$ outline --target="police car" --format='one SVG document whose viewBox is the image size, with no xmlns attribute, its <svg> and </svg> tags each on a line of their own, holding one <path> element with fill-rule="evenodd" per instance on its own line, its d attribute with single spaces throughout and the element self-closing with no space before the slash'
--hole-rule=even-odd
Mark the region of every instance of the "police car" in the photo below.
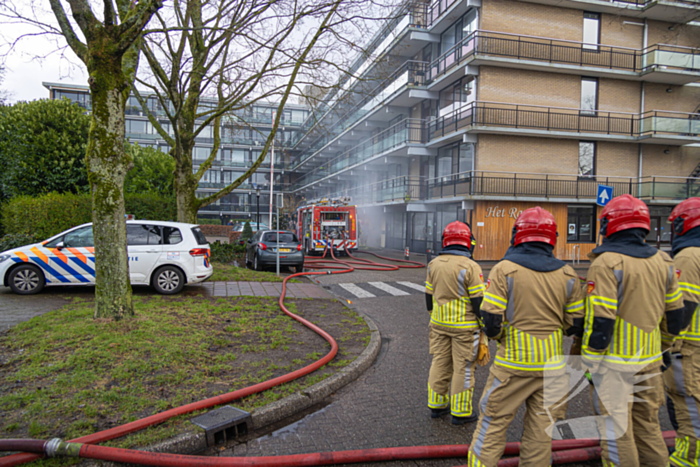
<svg viewBox="0 0 700 467">
<path fill-rule="evenodd" d="M 176 294 L 186 285 L 204 281 L 213 274 L 209 245 L 198 225 L 170 222 L 148 221 L 127 221 L 127 245 L 131 285 L 152 285 L 160 294 Z M 95 281 L 95 262 L 92 223 L 77 226 L 40 243 L 25 246 L 0 253 L 0 275 L 3 285 L 8 286 L 17 294 L 36 294 L 46 286 L 65 285 L 93 285 Z"/>
</svg>

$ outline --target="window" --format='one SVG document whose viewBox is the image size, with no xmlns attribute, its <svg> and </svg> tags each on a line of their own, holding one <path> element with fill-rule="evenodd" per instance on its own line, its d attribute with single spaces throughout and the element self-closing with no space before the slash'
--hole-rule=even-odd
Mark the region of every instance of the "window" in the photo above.
<svg viewBox="0 0 700 467">
<path fill-rule="evenodd" d="M 211 150 L 211 148 L 203 147 L 195 147 L 194 150 L 194 159 L 197 160 L 205 160 L 209 157 Z"/>
<path fill-rule="evenodd" d="M 594 242 L 595 212 L 595 207 L 591 206 L 582 206 L 570 205 L 568 208 L 567 239 L 568 242 Z"/>
<path fill-rule="evenodd" d="M 583 29 L 583 41 L 584 43 L 583 48 L 589 50 L 598 50 L 598 47 L 600 35 L 600 14 L 596 13 L 584 12 Z"/>
<path fill-rule="evenodd" d="M 579 176 L 586 177 L 591 177 L 595 175 L 596 143 L 593 142 L 579 141 L 579 160 L 578 164 L 579 168 Z"/>
<path fill-rule="evenodd" d="M 71 232 L 67 234 L 63 237 L 63 242 L 65 247 L 94 247 L 94 240 L 93 235 L 92 226 L 88 226 L 76 230 Z"/>
<path fill-rule="evenodd" d="M 160 227 L 152 225 L 131 224 L 127 226 L 127 243 L 129 246 L 152 245 L 157 245 L 161 243 L 161 234 Z"/>
<path fill-rule="evenodd" d="M 291 233 L 279 233 L 275 232 L 269 233 L 269 232 L 264 235 L 262 242 L 286 243 L 298 243 L 298 240 L 295 234 Z M 279 234 L 279 242 L 276 241 Z"/>
<path fill-rule="evenodd" d="M 180 243 L 182 240 L 182 235 L 179 229 L 172 227 L 163 227 L 162 232 L 163 244 L 168 245 L 172 245 Z"/>
<path fill-rule="evenodd" d="M 460 173 L 472 171 L 474 160 L 474 145 L 470 143 L 459 143 L 438 149 L 437 168 L 437 177 L 446 177 L 441 181 L 447 181 L 447 177 Z"/>
<path fill-rule="evenodd" d="M 198 244 L 199 245 L 205 245 L 208 243 L 206 238 L 199 227 L 198 226 L 191 229 Z"/>
<path fill-rule="evenodd" d="M 595 116 L 598 102 L 598 80 L 595 78 L 582 78 L 581 85 L 581 114 Z"/>
<path fill-rule="evenodd" d="M 471 77 L 465 77 L 440 92 L 439 101 L 439 116 L 443 116 L 451 112 L 466 106 L 475 100 L 475 80 Z M 457 118 L 462 118 L 462 115 L 458 115 Z"/>
</svg>

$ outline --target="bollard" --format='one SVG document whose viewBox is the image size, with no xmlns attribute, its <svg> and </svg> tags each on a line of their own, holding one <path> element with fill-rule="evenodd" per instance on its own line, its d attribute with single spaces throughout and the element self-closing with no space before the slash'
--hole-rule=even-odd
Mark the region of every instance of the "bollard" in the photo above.
<svg viewBox="0 0 700 467">
<path fill-rule="evenodd" d="M 432 253 L 431 249 L 428 248 L 426 252 L 426 264 L 429 264 L 432 260 Z"/>
<path fill-rule="evenodd" d="M 405 259 L 408 260 L 409 258 L 409 247 L 406 247 L 405 250 Z"/>
</svg>

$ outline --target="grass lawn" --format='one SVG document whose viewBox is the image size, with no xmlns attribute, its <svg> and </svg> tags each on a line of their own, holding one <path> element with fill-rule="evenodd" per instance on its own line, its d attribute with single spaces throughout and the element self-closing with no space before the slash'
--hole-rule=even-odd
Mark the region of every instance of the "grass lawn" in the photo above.
<svg viewBox="0 0 700 467">
<path fill-rule="evenodd" d="M 213 261 L 212 264 L 214 271 L 213 275 L 207 281 L 248 281 L 271 282 L 283 282 L 284 276 L 277 276 L 275 272 L 257 271 L 243 267 L 238 267 L 231 264 Z M 292 279 L 287 283 L 298 283 L 302 281 L 296 279 Z M 282 271 L 287 271 L 286 268 L 282 268 Z"/>
<path fill-rule="evenodd" d="M 330 346 L 320 337 L 279 311 L 275 298 L 249 297 L 207 298 L 193 297 L 135 296 L 136 318 L 119 322 L 93 319 L 93 300 L 77 299 L 63 308 L 32 319 L 11 329 L 0 338 L 0 438 L 60 438 L 71 439 L 139 419 L 164 410 L 251 385 L 305 366 L 328 352 Z M 318 382 L 354 360 L 368 344 L 370 333 L 361 317 L 335 300 L 298 299 L 288 301 L 290 310 L 318 324 L 336 338 L 340 347 L 338 356 L 329 365 L 306 377 L 231 404 L 250 411 Z M 145 446 L 195 427 L 187 421 L 195 415 L 189 414 L 105 444 L 122 447 Z M 47 460 L 53 465 L 72 463 L 77 460 Z"/>
</svg>

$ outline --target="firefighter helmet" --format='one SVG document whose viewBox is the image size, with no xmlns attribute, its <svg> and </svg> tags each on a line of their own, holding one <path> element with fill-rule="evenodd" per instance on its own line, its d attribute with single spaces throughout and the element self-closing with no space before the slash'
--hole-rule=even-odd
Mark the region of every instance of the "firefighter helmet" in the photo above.
<svg viewBox="0 0 700 467">
<path fill-rule="evenodd" d="M 443 248 L 452 245 L 461 245 L 471 249 L 471 231 L 468 225 L 459 221 L 454 221 L 446 226 L 443 231 L 442 240 L 442 244 Z"/>
<path fill-rule="evenodd" d="M 673 225 L 674 233 L 677 235 L 683 235 L 688 231 L 700 225 L 700 198 L 696 197 L 692 197 L 685 200 L 675 207 L 668 219 Z"/>
<path fill-rule="evenodd" d="M 601 223 L 600 232 L 606 237 L 620 231 L 635 228 L 641 228 L 650 231 L 650 217 L 649 210 L 644 202 L 628 194 L 625 194 L 614 198 L 603 208 L 600 219 Z"/>
<path fill-rule="evenodd" d="M 542 242 L 554 246 L 557 238 L 557 227 L 553 214 L 538 206 L 537 207 L 526 209 L 517 217 L 514 227 L 514 238 L 513 245 L 516 246 L 522 243 L 529 242 Z"/>
</svg>

